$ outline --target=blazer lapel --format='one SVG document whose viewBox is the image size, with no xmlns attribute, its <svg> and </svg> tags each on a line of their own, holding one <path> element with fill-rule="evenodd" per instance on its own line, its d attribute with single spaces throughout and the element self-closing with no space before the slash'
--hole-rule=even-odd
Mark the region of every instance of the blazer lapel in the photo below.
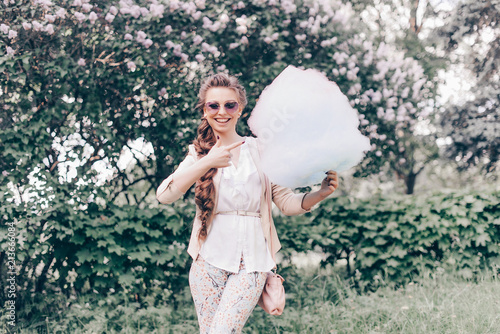
<svg viewBox="0 0 500 334">
<path fill-rule="evenodd" d="M 260 153 L 258 147 L 257 139 L 252 137 L 251 141 L 251 145 L 249 145 L 250 151 L 252 157 L 258 172 L 261 184 L 262 185 L 261 190 L 261 198 L 265 200 L 267 200 L 268 193 L 267 188 L 267 178 L 264 174 L 261 168 Z"/>
</svg>

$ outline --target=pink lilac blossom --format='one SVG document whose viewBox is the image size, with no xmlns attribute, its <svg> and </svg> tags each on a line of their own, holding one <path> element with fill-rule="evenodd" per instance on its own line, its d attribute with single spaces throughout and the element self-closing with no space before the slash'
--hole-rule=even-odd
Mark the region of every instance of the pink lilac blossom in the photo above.
<svg viewBox="0 0 500 334">
<path fill-rule="evenodd" d="M 347 72 L 347 76 L 346 76 L 348 80 L 353 81 L 357 79 L 357 76 L 355 72 L 350 70 L 348 71 Z"/>
<path fill-rule="evenodd" d="M 131 11 L 130 7 L 121 7 L 119 11 L 120 13 L 124 15 L 132 13 L 131 12 Z"/>
<path fill-rule="evenodd" d="M 246 34 L 247 32 L 247 27 L 245 26 L 238 26 L 236 29 L 236 31 L 240 34 Z"/>
<path fill-rule="evenodd" d="M 130 15 L 131 15 L 135 18 L 139 18 L 141 14 L 141 8 L 137 5 L 133 5 L 129 10 Z"/>
<path fill-rule="evenodd" d="M 143 43 L 145 40 L 147 36 L 145 32 L 141 31 L 137 31 L 136 41 L 140 43 Z"/>
<path fill-rule="evenodd" d="M 296 40 L 300 42 L 301 41 L 305 41 L 307 37 L 307 35 L 305 34 L 299 34 L 301 35 L 297 34 L 299 35 L 295 35 Z"/>
<path fill-rule="evenodd" d="M 45 9 L 47 9 L 52 5 L 52 1 L 48 0 L 35 0 L 35 5 L 37 5 L 41 6 Z M 12 0 L 11 3 L 13 3 Z"/>
<path fill-rule="evenodd" d="M 9 46 L 6 47 L 6 52 L 8 56 L 13 56 L 14 54 L 14 49 Z"/>
<path fill-rule="evenodd" d="M 56 17 L 55 15 L 47 14 L 46 13 L 45 18 L 48 22 L 53 23 L 55 21 Z"/>
<path fill-rule="evenodd" d="M 246 26 L 247 24 L 247 17 L 246 15 L 242 15 L 241 17 L 236 18 L 235 22 L 239 25 L 241 25 Z"/>
<path fill-rule="evenodd" d="M 36 31 L 42 31 L 43 29 L 43 25 L 39 23 L 39 22 L 35 20 L 35 21 L 32 22 L 33 26 L 33 29 Z"/>
<path fill-rule="evenodd" d="M 351 86 L 347 93 L 347 95 L 355 95 L 356 93 L 356 91 L 354 87 L 352 86 Z"/>
<path fill-rule="evenodd" d="M 397 97 L 393 96 L 386 100 L 386 107 L 390 108 L 394 108 L 398 106 L 398 101 Z"/>
<path fill-rule="evenodd" d="M 229 22 L 230 20 L 229 16 L 225 13 L 223 13 L 219 18 L 219 22 L 223 23 L 224 24 Z"/>
<path fill-rule="evenodd" d="M 93 7 L 93 5 L 89 4 L 83 4 L 82 7 L 82 11 L 87 12 L 89 12 Z"/>
<path fill-rule="evenodd" d="M 159 63 L 160 67 L 164 67 L 166 64 L 165 60 L 161 58 L 160 57 Z"/>
<path fill-rule="evenodd" d="M 157 17 L 161 18 L 163 17 L 164 9 L 165 11 L 164 5 L 152 4 L 151 3 L 150 8 L 151 16 L 153 17 Z"/>
<path fill-rule="evenodd" d="M 170 4 L 170 11 L 172 12 L 180 8 L 180 1 L 178 0 L 171 0 L 169 6 Z"/>
<path fill-rule="evenodd" d="M 420 90 L 424 83 L 425 83 L 426 79 L 427 78 L 423 78 L 414 83 L 414 84 L 412 87 L 413 95 L 412 93 L 412 98 L 415 99 L 418 97 L 419 93 Z"/>
<path fill-rule="evenodd" d="M 133 40 L 133 37 L 130 33 L 126 33 L 124 37 L 125 40 Z"/>
<path fill-rule="evenodd" d="M 64 8 L 60 8 L 60 9 L 56 11 L 56 16 L 60 18 L 65 18 L 66 14 L 66 10 Z"/>
<path fill-rule="evenodd" d="M 387 109 L 384 115 L 384 119 L 387 121 L 393 121 L 395 118 L 395 114 L 393 109 Z"/>
<path fill-rule="evenodd" d="M 136 64 L 132 61 L 129 61 L 127 64 L 128 69 L 133 70 L 137 69 L 136 68 Z"/>
<path fill-rule="evenodd" d="M 203 38 L 201 36 L 197 35 L 193 38 L 193 44 L 196 45 L 197 45 L 203 42 Z"/>
<path fill-rule="evenodd" d="M 189 56 L 187 54 L 183 53 L 180 55 L 182 61 L 187 62 L 189 60 Z"/>
<path fill-rule="evenodd" d="M 22 25 L 25 30 L 28 30 L 32 28 L 32 27 L 31 23 L 25 22 L 23 22 Z"/>
<path fill-rule="evenodd" d="M 382 93 L 384 98 L 386 98 L 386 99 L 393 95 L 393 91 L 392 89 L 390 90 L 386 88 L 383 88 Z"/>
<path fill-rule="evenodd" d="M 105 17 L 105 20 L 111 23 L 115 19 L 115 15 L 110 14 L 112 13 L 107 13 Z"/>
<path fill-rule="evenodd" d="M 209 52 L 213 54 L 214 54 L 218 51 L 217 47 L 210 45 L 207 43 L 202 43 L 202 50 L 205 52 Z"/>
<path fill-rule="evenodd" d="M 165 46 L 170 49 L 171 48 L 173 48 L 175 44 L 171 41 L 169 40 L 165 42 Z"/>
<path fill-rule="evenodd" d="M 10 29 L 9 30 L 9 26 L 4 24 L 2 24 L 0 25 L 0 29 L 4 34 L 8 34 Z"/>
<path fill-rule="evenodd" d="M 222 65 L 221 65 L 217 67 L 217 71 L 221 72 L 226 70 L 226 66 L 224 64 Z"/>
<path fill-rule="evenodd" d="M 230 43 L 229 48 L 229 49 L 233 49 L 237 48 L 240 44 L 241 43 Z"/>
<path fill-rule="evenodd" d="M 74 15 L 77 20 L 81 23 L 86 20 L 86 16 L 82 13 L 78 12 L 74 12 Z"/>
<path fill-rule="evenodd" d="M 89 20 L 92 24 L 96 24 L 95 23 L 98 18 L 97 14 L 96 13 L 92 11 L 89 15 Z"/>
<path fill-rule="evenodd" d="M 181 7 L 188 15 L 193 15 L 197 10 L 197 8 L 195 4 L 191 1 L 192 2 L 187 2 L 182 4 Z"/>
<path fill-rule="evenodd" d="M 405 87 L 401 93 L 401 97 L 403 98 L 407 98 L 410 91 L 410 87 Z"/>
<path fill-rule="evenodd" d="M 199 54 L 195 56 L 195 59 L 200 63 L 204 61 L 205 60 L 205 56 L 201 55 L 203 54 Z"/>
<path fill-rule="evenodd" d="M 209 52 L 210 46 L 208 43 L 204 42 L 203 42 L 201 46 L 202 47 L 202 51 L 205 52 Z"/>
<path fill-rule="evenodd" d="M 54 32 L 54 28 L 52 24 L 49 24 L 45 27 L 45 31 L 50 35 L 52 35 Z"/>
<path fill-rule="evenodd" d="M 195 20 L 199 20 L 201 18 L 202 14 L 202 12 L 200 11 L 196 11 L 196 12 L 192 14 L 192 16 Z"/>
<path fill-rule="evenodd" d="M 286 14 L 290 14 L 296 11 L 297 9 L 296 5 L 295 5 L 293 0 L 282 0 L 281 3 L 282 7 L 284 10 Z"/>
<path fill-rule="evenodd" d="M 171 25 L 167 25 L 164 29 L 164 31 L 166 34 L 170 34 L 171 33 L 173 29 L 172 29 Z"/>
<path fill-rule="evenodd" d="M 85 59 L 81 58 L 80 58 L 77 63 L 79 66 L 85 66 L 86 64 L 86 63 Z"/>
<path fill-rule="evenodd" d="M 195 0 L 195 3 L 197 7 L 203 10 L 204 8 L 205 10 L 205 4 L 206 4 L 205 0 Z"/>
<path fill-rule="evenodd" d="M 81 0 L 74 0 L 73 4 L 71 5 L 74 6 L 82 6 L 82 4 L 83 4 Z"/>
<path fill-rule="evenodd" d="M 374 53 L 370 52 L 368 53 L 364 56 L 364 58 L 363 63 L 366 67 L 372 64 L 373 60 L 373 54 Z"/>
<path fill-rule="evenodd" d="M 240 43 L 243 45 L 248 45 L 249 43 L 248 38 L 246 36 L 242 36 L 240 40 Z"/>
<path fill-rule="evenodd" d="M 142 16 L 146 16 L 150 13 L 148 9 L 144 7 L 140 7 L 140 12 Z"/>
<path fill-rule="evenodd" d="M 115 16 L 118 14 L 118 10 L 115 6 L 111 6 L 109 9 L 109 13 L 110 13 Z"/>
<path fill-rule="evenodd" d="M 218 22 L 218 21 L 214 23 L 209 29 L 210 31 L 215 32 L 221 27 L 221 22 Z"/>
<path fill-rule="evenodd" d="M 382 99 L 382 93 L 379 91 L 375 91 L 377 92 L 373 92 L 371 96 L 373 104 L 374 103 L 379 103 Z"/>
<path fill-rule="evenodd" d="M 154 42 L 150 39 L 146 39 L 142 44 L 146 47 L 144 48 L 149 48 L 153 43 Z"/>
<path fill-rule="evenodd" d="M 336 63 L 340 65 L 344 63 L 349 57 L 345 52 L 335 52 L 335 53 L 332 57 L 336 62 Z"/>
<path fill-rule="evenodd" d="M 13 30 L 9 30 L 8 38 L 11 39 L 12 39 L 16 38 L 18 34 L 17 31 Z"/>
</svg>

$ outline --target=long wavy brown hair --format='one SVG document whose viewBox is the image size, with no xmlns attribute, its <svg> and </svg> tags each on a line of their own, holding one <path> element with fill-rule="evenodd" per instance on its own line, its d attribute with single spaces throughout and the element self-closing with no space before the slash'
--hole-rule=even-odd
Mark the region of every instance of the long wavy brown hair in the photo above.
<svg viewBox="0 0 500 334">
<path fill-rule="evenodd" d="M 238 81 L 236 77 L 223 73 L 218 73 L 207 78 L 202 84 L 199 91 L 197 109 L 201 110 L 202 119 L 197 132 L 197 138 L 193 141 L 198 157 L 200 158 L 206 155 L 215 144 L 216 140 L 214 133 L 211 127 L 205 117 L 203 117 L 207 91 L 211 88 L 222 87 L 233 89 L 238 94 L 239 100 L 238 102 L 243 109 L 247 103 L 246 92 L 244 88 Z M 215 208 L 215 188 L 213 178 L 217 171 L 217 168 L 212 168 L 197 181 L 195 189 L 195 202 L 200 210 L 200 218 L 202 226 L 198 236 L 199 240 L 206 240 L 210 218 Z"/>
</svg>

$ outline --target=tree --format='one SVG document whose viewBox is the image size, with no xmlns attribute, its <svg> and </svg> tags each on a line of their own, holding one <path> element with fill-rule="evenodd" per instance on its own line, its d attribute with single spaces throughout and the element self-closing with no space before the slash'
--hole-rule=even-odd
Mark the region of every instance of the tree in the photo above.
<svg viewBox="0 0 500 334">
<path fill-rule="evenodd" d="M 500 0 L 490 1 L 462 1 L 452 12 L 438 31 L 444 49 L 457 70 L 455 75 L 464 77 L 470 84 L 470 92 L 462 92 L 463 96 L 450 102 L 441 118 L 441 124 L 443 128 L 443 135 L 451 138 L 452 144 L 447 147 L 448 156 L 458 162 L 461 168 L 466 168 L 473 165 L 480 165 L 490 172 L 497 169 L 500 149 L 500 139 L 498 135 L 500 128 L 499 102 L 500 98 L 500 37 L 498 26 Z"/>
</svg>

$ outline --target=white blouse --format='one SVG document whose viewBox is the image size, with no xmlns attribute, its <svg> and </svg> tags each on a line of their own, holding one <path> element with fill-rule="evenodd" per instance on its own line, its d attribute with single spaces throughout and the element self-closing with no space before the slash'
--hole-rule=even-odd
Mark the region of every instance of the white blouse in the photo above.
<svg viewBox="0 0 500 334">
<path fill-rule="evenodd" d="M 211 265 L 230 272 L 237 273 L 239 268 L 241 258 L 243 257 L 247 273 L 257 271 L 266 272 L 272 269 L 275 265 L 266 242 L 259 217 L 228 214 L 218 214 L 214 216 L 210 231 L 200 251 L 200 256 Z M 221 169 L 222 174 L 218 194 L 218 200 L 217 211 L 224 211 L 243 210 L 253 212 L 259 212 L 260 206 L 261 184 L 259 175 L 248 148 L 248 136 L 245 143 L 241 145 L 237 168 L 233 165 Z"/>
</svg>

